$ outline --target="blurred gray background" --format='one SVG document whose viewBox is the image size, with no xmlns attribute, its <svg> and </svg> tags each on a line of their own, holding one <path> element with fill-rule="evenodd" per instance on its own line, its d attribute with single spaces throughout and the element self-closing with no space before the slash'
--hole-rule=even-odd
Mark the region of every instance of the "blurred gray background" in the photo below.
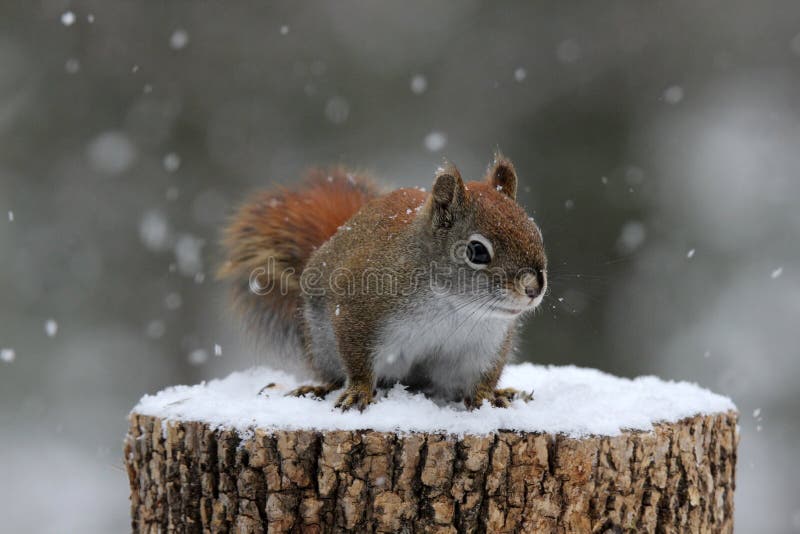
<svg viewBox="0 0 800 534">
<path fill-rule="evenodd" d="M 291 184 L 307 166 L 340 162 L 373 171 L 391 185 L 429 185 L 435 168 L 445 156 L 458 164 L 466 178 L 479 178 L 497 146 L 514 160 L 522 179 L 521 200 L 543 228 L 551 263 L 552 297 L 525 329 L 519 358 L 536 362 L 590 366 L 625 376 L 648 374 L 695 382 L 732 397 L 742 412 L 736 507 L 738 532 L 800 532 L 799 395 L 800 355 L 800 5 L 796 2 L 715 1 L 551 3 L 385 2 L 148 1 L 7 1 L 0 3 L 0 474 L 0 531 L 29 532 L 33 516 L 42 532 L 121 532 L 128 529 L 127 479 L 120 460 L 127 413 L 141 395 L 177 383 L 192 383 L 248 367 L 259 360 L 226 310 L 225 291 L 214 279 L 220 225 L 248 192 L 275 182 Z"/>
</svg>

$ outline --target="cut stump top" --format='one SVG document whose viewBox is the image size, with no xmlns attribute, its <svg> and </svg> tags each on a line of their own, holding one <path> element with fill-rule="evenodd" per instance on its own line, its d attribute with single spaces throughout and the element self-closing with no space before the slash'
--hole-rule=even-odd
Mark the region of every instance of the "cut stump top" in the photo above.
<svg viewBox="0 0 800 534">
<path fill-rule="evenodd" d="M 255 430 L 370 430 L 382 432 L 416 432 L 458 435 L 483 435 L 505 430 L 534 433 L 558 434 L 574 438 L 589 436 L 616 436 L 628 431 L 651 431 L 656 424 L 676 422 L 690 417 L 736 411 L 736 407 L 730 399 L 689 383 L 667 381 L 651 376 L 629 379 L 616 377 L 593 369 L 522 364 L 506 366 L 500 385 L 534 392 L 534 400 L 527 403 L 518 399 L 510 408 L 494 408 L 486 404 L 475 411 L 467 411 L 462 404 L 441 402 L 407 391 L 400 384 L 387 391 L 379 391 L 377 401 L 363 412 L 342 412 L 333 406 L 339 392 L 332 392 L 325 400 L 285 397 L 285 393 L 301 384 L 292 375 L 266 368 L 256 368 L 193 386 L 176 386 L 142 398 L 132 412 L 168 421 L 195 421 L 217 428 L 248 432 Z M 257 392 L 270 383 L 276 384 L 259 397 Z"/>
</svg>

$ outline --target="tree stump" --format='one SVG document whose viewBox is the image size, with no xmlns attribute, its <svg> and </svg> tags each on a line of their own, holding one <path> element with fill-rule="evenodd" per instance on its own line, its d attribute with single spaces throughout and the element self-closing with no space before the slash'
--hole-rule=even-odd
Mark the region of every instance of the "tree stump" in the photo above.
<svg viewBox="0 0 800 534">
<path fill-rule="evenodd" d="M 559 432 L 502 429 L 480 434 L 394 430 L 274 428 L 259 421 L 251 427 L 235 420 L 229 428 L 219 422 L 228 416 L 214 412 L 204 421 L 199 413 L 210 403 L 194 399 L 214 384 L 171 390 L 144 399 L 130 416 L 130 428 L 124 445 L 131 490 L 132 527 L 135 532 L 538 532 L 732 532 L 734 479 L 738 435 L 736 411 L 732 408 L 653 424 L 649 430 L 623 430 L 614 435 L 570 435 Z M 253 407 L 285 401 L 256 399 L 253 390 L 259 379 L 250 377 L 251 388 L 227 388 L 237 395 L 253 395 Z M 290 399 L 306 409 L 328 410 L 335 419 L 331 398 L 325 401 Z M 537 409 L 542 392 L 529 405 L 517 400 L 510 410 L 518 410 L 520 415 Z M 482 420 L 501 409 L 485 407 L 462 416 Z M 218 391 L 211 403 L 219 411 L 228 405 Z M 451 410 L 458 415 L 457 407 L 433 407 L 429 410 Z M 380 409 L 381 400 L 363 413 Z M 239 410 L 238 400 L 231 398 L 232 409 Z"/>
</svg>

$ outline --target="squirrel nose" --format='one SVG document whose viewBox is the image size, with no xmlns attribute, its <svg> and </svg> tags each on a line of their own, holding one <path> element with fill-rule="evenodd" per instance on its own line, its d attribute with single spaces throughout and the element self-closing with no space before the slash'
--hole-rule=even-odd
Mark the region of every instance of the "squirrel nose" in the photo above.
<svg viewBox="0 0 800 534">
<path fill-rule="evenodd" d="M 529 298 L 534 299 L 541 294 L 546 286 L 546 278 L 544 272 L 541 270 L 537 270 L 535 277 L 529 277 L 524 286 L 524 292 Z"/>
<path fill-rule="evenodd" d="M 533 300 L 544 292 L 545 284 L 546 284 L 544 272 L 538 268 L 535 274 L 533 273 L 526 274 L 520 281 L 522 287 L 518 288 L 525 292 L 525 296 Z"/>
</svg>

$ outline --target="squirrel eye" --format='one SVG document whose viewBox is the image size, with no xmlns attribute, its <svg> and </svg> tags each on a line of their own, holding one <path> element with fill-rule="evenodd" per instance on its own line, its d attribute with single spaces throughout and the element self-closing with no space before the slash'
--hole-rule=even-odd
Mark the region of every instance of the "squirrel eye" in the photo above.
<svg viewBox="0 0 800 534">
<path fill-rule="evenodd" d="M 491 262 L 492 258 L 492 248 L 490 243 L 483 236 L 473 235 L 467 245 L 465 250 L 467 262 L 476 268 L 481 268 Z"/>
<path fill-rule="evenodd" d="M 470 241 L 467 247 L 467 257 L 470 262 L 477 264 L 489 264 L 491 257 L 488 250 L 484 244 L 478 241 Z"/>
</svg>

